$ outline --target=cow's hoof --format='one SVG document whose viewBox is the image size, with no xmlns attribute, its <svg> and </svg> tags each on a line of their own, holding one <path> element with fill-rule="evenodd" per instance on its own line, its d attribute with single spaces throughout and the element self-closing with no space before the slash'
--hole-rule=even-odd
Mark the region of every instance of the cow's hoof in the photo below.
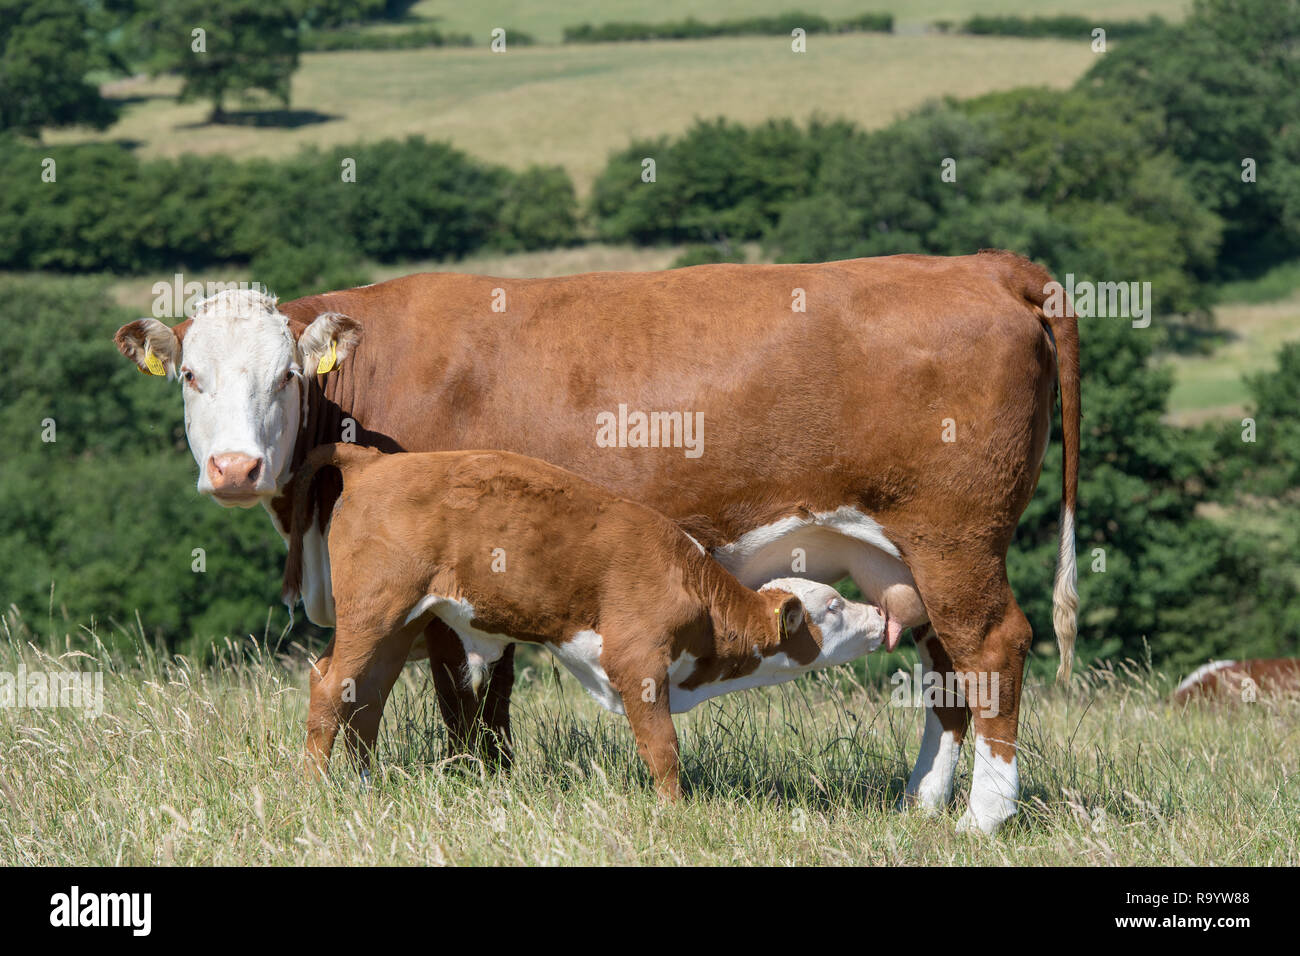
<svg viewBox="0 0 1300 956">
<path fill-rule="evenodd" d="M 956 829 L 958 833 L 971 833 L 992 835 L 1011 817 L 994 817 L 982 821 L 977 818 L 968 807 L 958 821 Z"/>
<path fill-rule="evenodd" d="M 922 795 L 904 792 L 894 804 L 895 812 L 904 813 L 913 812 L 928 816 L 932 816 L 942 813 L 946 806 L 945 802 L 938 800 L 928 800 Z"/>
</svg>

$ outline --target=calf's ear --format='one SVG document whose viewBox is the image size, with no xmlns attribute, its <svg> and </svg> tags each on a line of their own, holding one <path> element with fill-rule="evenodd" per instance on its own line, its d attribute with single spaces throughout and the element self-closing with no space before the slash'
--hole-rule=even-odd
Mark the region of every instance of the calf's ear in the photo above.
<svg viewBox="0 0 1300 956">
<path fill-rule="evenodd" d="M 142 373 L 175 378 L 181 359 L 183 334 L 189 323 L 188 319 L 173 329 L 154 318 L 141 318 L 121 327 L 114 336 L 114 342 L 121 353 L 136 364 Z"/>
<path fill-rule="evenodd" d="M 805 610 L 800 600 L 793 595 L 783 600 L 779 608 L 779 612 L 783 636 L 794 634 L 804 622 Z"/>
<path fill-rule="evenodd" d="M 356 320 L 342 313 L 328 312 L 320 315 L 301 332 L 298 339 L 305 373 L 325 374 L 337 368 L 357 345 L 362 335 L 362 325 Z"/>
</svg>

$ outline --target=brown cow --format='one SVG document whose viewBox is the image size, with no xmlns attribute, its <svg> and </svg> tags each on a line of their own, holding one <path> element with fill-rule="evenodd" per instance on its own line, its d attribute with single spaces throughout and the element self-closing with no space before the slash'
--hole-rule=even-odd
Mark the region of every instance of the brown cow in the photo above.
<svg viewBox="0 0 1300 956">
<path fill-rule="evenodd" d="M 888 646 L 909 625 L 931 670 L 998 675 L 999 705 L 973 714 L 976 757 L 970 806 L 960 825 L 991 830 L 1016 811 L 1016 739 L 1022 670 L 1032 633 L 1007 584 L 1004 558 L 1019 517 L 1033 493 L 1046 447 L 1059 372 L 1064 440 L 1060 554 L 1053 601 L 1062 675 L 1069 672 L 1076 617 L 1074 531 L 1079 419 L 1078 338 L 1074 315 L 1045 315 L 1050 275 L 1011 253 L 987 252 L 963 257 L 900 256 L 806 265 L 712 265 L 654 273 L 609 273 L 531 280 L 427 273 L 286 303 L 230 291 L 208 300 L 174 329 L 147 318 L 121 328 L 117 345 L 142 368 L 183 378 L 189 441 L 200 468 L 199 489 L 228 504 L 266 504 L 283 535 L 288 529 L 287 480 L 314 446 L 343 438 L 393 452 L 496 447 L 552 462 L 674 519 L 747 587 L 793 573 L 828 584 L 848 574 L 889 617 Z M 906 792 L 907 800 L 934 809 L 951 799 L 953 773 L 971 715 L 964 705 L 927 709 L 924 738 Z M 439 620 L 425 632 L 440 703 L 455 740 L 473 741 L 476 706 L 452 676 L 465 664 L 460 643 Z M 319 625 L 334 621 L 323 531 L 339 487 L 324 480 L 315 521 L 304 542 L 304 605 Z M 508 648 L 488 685 L 484 707 L 491 740 L 508 739 L 508 694 L 513 662 Z"/>
<path fill-rule="evenodd" d="M 1211 662 L 1198 668 L 1179 684 L 1173 695 L 1173 702 L 1183 704 L 1198 700 L 1215 700 L 1253 702 L 1260 697 L 1272 697 L 1300 693 L 1300 659 L 1280 658 L 1276 659 L 1221 660 Z"/>
<path fill-rule="evenodd" d="M 310 484 L 321 466 L 335 466 L 342 471 L 343 491 L 331 515 L 328 536 L 337 625 L 334 638 L 313 668 L 307 740 L 308 773 L 324 773 L 339 727 L 365 775 L 368 770 L 384 704 L 415 640 L 436 617 L 458 634 L 467 660 L 463 681 L 475 690 L 486 670 L 516 641 L 545 645 L 603 707 L 628 716 L 640 752 L 664 798 L 679 796 L 678 742 L 671 716 L 721 693 L 788 680 L 815 669 L 844 663 L 877 648 L 885 635 L 884 615 L 875 607 L 847 602 L 828 586 L 801 579 L 780 579 L 755 592 L 743 587 L 673 522 L 643 505 L 622 499 L 561 468 L 497 450 L 385 455 L 371 449 L 338 443 L 314 449 L 295 478 L 293 515 L 283 594 L 291 610 L 300 597 L 303 540 L 311 508 Z"/>
</svg>

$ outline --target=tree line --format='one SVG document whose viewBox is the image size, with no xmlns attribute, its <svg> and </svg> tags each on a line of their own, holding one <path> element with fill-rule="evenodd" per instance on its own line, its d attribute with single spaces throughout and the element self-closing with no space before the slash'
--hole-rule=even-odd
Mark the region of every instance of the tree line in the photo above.
<svg viewBox="0 0 1300 956">
<path fill-rule="evenodd" d="M 533 167 L 517 172 L 475 159 L 446 144 L 413 137 L 320 149 L 310 148 L 287 160 L 238 160 L 222 155 L 142 160 L 126 148 L 110 144 L 38 148 L 10 141 L 0 152 L 0 267 L 14 270 L 107 271 L 129 274 L 240 263 L 285 295 L 318 281 L 326 285 L 357 276 L 361 261 L 459 257 L 485 247 L 509 251 L 563 246 L 577 238 L 577 202 L 569 176 L 559 167 Z"/>
<path fill-rule="evenodd" d="M 357 33 L 340 29 L 377 20 L 403 20 L 415 0 L 40 0 L 0 0 L 0 130 L 36 137 L 42 128 L 75 125 L 105 128 L 116 120 L 120 104 L 101 96 L 97 81 L 138 72 L 177 74 L 182 80 L 180 99 L 209 101 L 212 122 L 225 121 L 230 102 L 261 94 L 289 106 L 289 83 L 302 50 L 348 48 L 367 43 L 382 45 L 383 39 L 356 40 Z M 463 38 L 424 28 L 417 33 L 419 46 L 459 44 Z M 330 40 L 331 31 L 343 34 L 344 41 Z"/>
<path fill-rule="evenodd" d="M 1158 319 L 1144 329 L 1121 317 L 1081 317 L 1084 412 L 1078 541 L 1081 597 L 1080 657 L 1146 654 L 1180 668 L 1217 656 L 1300 654 L 1300 498 L 1300 345 L 1282 350 L 1277 370 L 1252 378 L 1249 419 L 1180 429 L 1164 421 L 1172 379 L 1159 356 L 1206 340 L 1217 286 L 1300 258 L 1300 60 L 1300 9 L 1263 0 L 1203 0 L 1165 39 L 1118 46 L 1069 90 L 1020 90 L 930 105 L 876 132 L 841 122 L 699 123 L 682 135 L 639 141 L 613 155 L 581 211 L 566 174 L 553 168 L 510 173 L 436 144 L 410 140 L 311 152 L 280 162 L 191 157 L 143 164 L 116 147 L 0 150 L 0 262 L 8 269 L 137 271 L 254 261 L 260 270 L 287 277 L 282 296 L 351 284 L 364 260 L 461 254 L 486 246 L 540 248 L 592 235 L 618 241 L 692 243 L 698 258 L 755 239 L 776 259 L 799 261 L 902 252 L 965 253 L 988 245 L 1015 249 L 1076 280 L 1150 280 Z M 133 317 L 112 303 L 106 279 L 47 275 L 0 277 L 0 313 L 23 328 L 1 378 L 0 597 L 37 622 L 48 613 L 141 620 L 173 646 L 231 632 L 260 631 L 275 594 L 281 548 L 260 514 L 222 512 L 196 496 L 177 394 L 137 375 L 109 344 L 114 328 Z M 1040 641 L 1049 645 L 1060 467 L 1059 432 L 1010 552 L 1008 573 Z M 58 159 L 58 188 L 38 176 L 46 152 Z M 348 158 L 356 160 L 357 182 L 339 177 Z"/>
</svg>

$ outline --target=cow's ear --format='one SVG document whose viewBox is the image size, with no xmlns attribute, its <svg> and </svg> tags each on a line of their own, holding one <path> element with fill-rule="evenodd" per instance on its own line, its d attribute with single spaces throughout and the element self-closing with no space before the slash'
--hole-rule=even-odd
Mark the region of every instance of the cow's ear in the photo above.
<svg viewBox="0 0 1300 956">
<path fill-rule="evenodd" d="M 114 336 L 114 342 L 121 353 L 136 364 L 143 373 L 175 378 L 180 364 L 182 349 L 181 342 L 189 321 L 181 323 L 174 329 L 154 318 L 141 318 L 121 327 Z"/>
<path fill-rule="evenodd" d="M 796 597 L 792 595 L 781 602 L 778 611 L 780 618 L 783 637 L 796 633 L 804 621 L 805 610 L 801 601 Z"/>
<path fill-rule="evenodd" d="M 299 343 L 304 369 L 307 373 L 324 374 L 336 369 L 357 345 L 361 338 L 362 326 L 358 321 L 342 313 L 328 312 L 320 315 L 302 331 L 299 337 Z"/>
</svg>

